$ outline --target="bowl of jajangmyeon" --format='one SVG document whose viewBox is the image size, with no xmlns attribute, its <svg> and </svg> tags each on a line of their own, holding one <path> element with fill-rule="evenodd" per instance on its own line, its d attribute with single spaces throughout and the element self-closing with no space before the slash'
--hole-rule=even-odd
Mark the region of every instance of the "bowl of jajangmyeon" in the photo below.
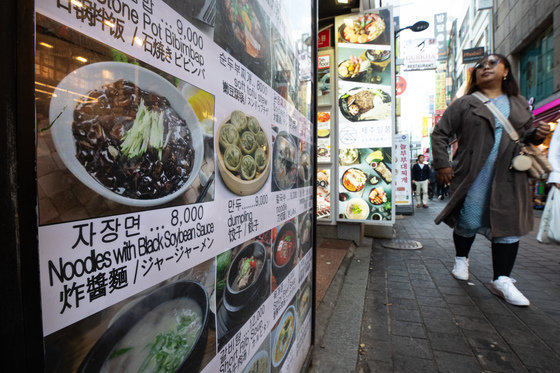
<svg viewBox="0 0 560 373">
<path fill-rule="evenodd" d="M 215 143 L 216 151 L 218 158 L 218 168 L 225 185 L 234 193 L 240 195 L 251 195 L 260 190 L 268 178 L 270 171 L 270 146 L 268 137 L 257 119 L 236 109 L 219 127 Z"/>
</svg>

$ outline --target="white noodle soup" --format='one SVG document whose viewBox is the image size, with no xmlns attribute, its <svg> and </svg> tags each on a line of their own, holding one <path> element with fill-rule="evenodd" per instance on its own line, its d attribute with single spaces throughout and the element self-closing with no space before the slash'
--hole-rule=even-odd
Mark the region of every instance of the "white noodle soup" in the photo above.
<svg viewBox="0 0 560 373">
<path fill-rule="evenodd" d="M 117 372 L 129 373 L 128 372 L 176 371 L 193 348 L 202 330 L 202 311 L 200 305 L 195 301 L 189 298 L 179 298 L 162 303 L 150 311 L 134 325 L 122 339 L 118 342 L 109 355 L 102 368 L 100 373 Z"/>
</svg>

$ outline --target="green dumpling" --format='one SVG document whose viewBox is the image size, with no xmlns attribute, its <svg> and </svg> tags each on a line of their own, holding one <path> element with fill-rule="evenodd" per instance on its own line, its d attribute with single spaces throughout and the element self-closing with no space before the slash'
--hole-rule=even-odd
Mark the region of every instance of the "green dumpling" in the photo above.
<svg viewBox="0 0 560 373">
<path fill-rule="evenodd" d="M 227 169 L 232 172 L 237 173 L 240 168 L 243 155 L 239 147 L 235 145 L 229 145 L 226 149 L 224 153 L 224 163 Z"/>
<path fill-rule="evenodd" d="M 230 119 L 230 123 L 234 125 L 238 132 L 240 133 L 246 129 L 247 127 L 247 116 L 242 112 L 238 110 L 236 110 L 232 112 Z"/>
<path fill-rule="evenodd" d="M 256 166 L 258 171 L 261 172 L 266 168 L 267 162 L 266 155 L 263 149 L 259 147 L 260 148 L 257 148 L 254 155 Z"/>
<path fill-rule="evenodd" d="M 249 130 L 255 134 L 262 130 L 258 121 L 255 117 L 249 116 L 247 122 L 247 127 Z"/>
<path fill-rule="evenodd" d="M 236 129 L 232 124 L 226 124 L 220 129 L 219 138 L 219 143 L 222 148 L 225 149 L 230 145 L 238 145 L 239 141 L 239 134 Z"/>
<path fill-rule="evenodd" d="M 240 144 L 241 150 L 242 150 L 244 154 L 249 154 L 247 155 L 253 154 L 257 147 L 257 142 L 254 135 L 251 131 L 245 131 L 241 136 Z"/>
<path fill-rule="evenodd" d="M 259 131 L 259 132 L 255 134 L 255 138 L 257 142 L 258 146 L 262 147 L 262 148 L 266 149 L 268 145 L 268 141 L 267 140 L 266 135 L 263 131 Z"/>
<path fill-rule="evenodd" d="M 256 172 L 256 164 L 255 160 L 252 156 L 248 155 L 246 155 L 242 158 L 240 170 L 242 179 L 247 180 L 251 180 L 255 178 Z"/>
</svg>

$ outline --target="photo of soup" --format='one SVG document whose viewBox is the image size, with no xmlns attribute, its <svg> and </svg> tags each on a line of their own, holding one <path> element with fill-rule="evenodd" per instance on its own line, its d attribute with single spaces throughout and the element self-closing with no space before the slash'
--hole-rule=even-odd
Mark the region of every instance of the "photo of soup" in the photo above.
<svg viewBox="0 0 560 373">
<path fill-rule="evenodd" d="M 295 307 L 291 304 L 284 312 L 272 334 L 272 362 L 274 367 L 278 367 L 284 360 L 292 344 L 296 325 L 295 318 Z"/>
<path fill-rule="evenodd" d="M 294 232 L 290 230 L 286 230 L 282 235 L 279 240 L 276 248 L 275 255 L 275 261 L 278 266 L 282 266 L 286 264 L 292 255 L 295 247 L 296 237 Z"/>
<path fill-rule="evenodd" d="M 145 315 L 126 335 L 114 348 L 101 369 L 101 373 L 118 372 L 128 373 L 145 371 L 150 372 L 167 371 L 172 372 L 176 371 L 193 347 L 202 329 L 202 319 L 200 305 L 188 298 L 179 298 L 161 304 Z"/>
</svg>

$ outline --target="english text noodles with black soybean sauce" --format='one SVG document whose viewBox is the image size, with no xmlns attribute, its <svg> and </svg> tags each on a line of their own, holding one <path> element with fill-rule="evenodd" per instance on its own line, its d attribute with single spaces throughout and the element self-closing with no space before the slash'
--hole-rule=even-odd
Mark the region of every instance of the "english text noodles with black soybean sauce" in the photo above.
<svg viewBox="0 0 560 373">
<path fill-rule="evenodd" d="M 86 93 L 86 97 L 75 106 L 72 130 L 76 146 L 76 158 L 97 181 L 116 194 L 135 199 L 154 199 L 163 197 L 176 191 L 187 181 L 192 170 L 195 154 L 192 145 L 191 133 L 186 123 L 171 106 L 166 98 L 140 88 L 132 82 L 121 79 Z"/>
<path fill-rule="evenodd" d="M 118 372 L 126 373 L 149 372 L 175 372 L 193 348 L 202 330 L 202 311 L 199 305 L 193 300 L 189 298 L 178 298 L 161 304 L 150 311 L 138 322 L 127 333 L 118 343 L 111 352 L 101 369 L 101 373 Z"/>
</svg>

